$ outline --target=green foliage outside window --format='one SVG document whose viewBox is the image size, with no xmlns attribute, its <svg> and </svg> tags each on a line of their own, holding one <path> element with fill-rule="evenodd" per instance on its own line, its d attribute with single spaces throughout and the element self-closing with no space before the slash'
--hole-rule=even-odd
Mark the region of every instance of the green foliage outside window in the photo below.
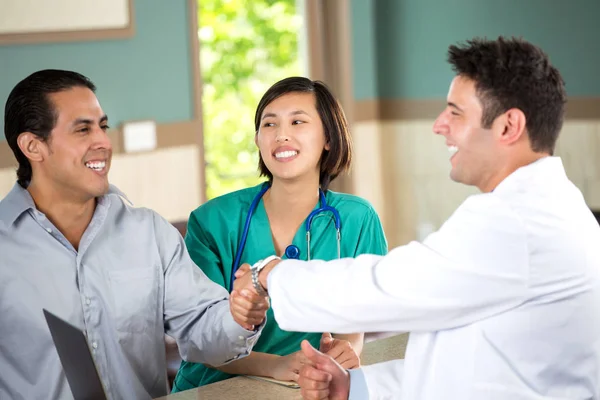
<svg viewBox="0 0 600 400">
<path fill-rule="evenodd" d="M 285 77 L 301 74 L 298 40 L 302 21 L 296 10 L 295 0 L 198 0 L 201 75 L 203 82 L 203 111 L 207 193 L 208 199 L 242 188 L 257 184 L 260 180 L 257 167 L 258 152 L 254 143 L 254 113 L 261 96 L 275 82 Z"/>
</svg>

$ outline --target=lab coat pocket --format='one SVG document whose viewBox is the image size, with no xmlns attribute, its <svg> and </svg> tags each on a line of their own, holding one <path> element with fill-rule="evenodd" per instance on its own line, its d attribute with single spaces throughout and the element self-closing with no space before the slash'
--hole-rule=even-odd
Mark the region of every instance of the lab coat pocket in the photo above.
<svg viewBox="0 0 600 400">
<path fill-rule="evenodd" d="M 158 285 L 156 281 L 157 269 L 153 268 L 136 268 L 127 270 L 109 271 L 110 284 L 113 298 L 112 307 L 117 330 L 121 332 L 134 333 L 141 333 L 145 331 L 154 329 L 155 321 L 158 310 Z"/>
</svg>

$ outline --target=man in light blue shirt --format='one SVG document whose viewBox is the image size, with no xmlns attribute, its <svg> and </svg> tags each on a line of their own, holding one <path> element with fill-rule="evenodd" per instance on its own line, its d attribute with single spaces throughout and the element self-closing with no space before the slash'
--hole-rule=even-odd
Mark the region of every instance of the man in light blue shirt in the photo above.
<svg viewBox="0 0 600 400">
<path fill-rule="evenodd" d="M 230 307 L 227 292 L 207 278 L 190 260 L 183 240 L 175 228 L 153 211 L 131 206 L 123 194 L 107 183 L 112 151 L 107 134 L 107 120 L 94 93 L 95 87 L 86 77 L 70 71 L 44 70 L 30 75 L 15 87 L 7 100 L 5 116 L 5 136 L 18 161 L 17 184 L 0 203 L 0 379 L 0 399 L 63 399 L 72 397 L 42 312 L 44 308 L 84 330 L 108 397 L 112 399 L 139 399 L 162 396 L 167 392 L 164 334 L 175 337 L 183 359 L 213 365 L 220 365 L 247 355 L 258 337 L 268 304 L 258 296 L 249 298 L 244 315 Z"/>
</svg>

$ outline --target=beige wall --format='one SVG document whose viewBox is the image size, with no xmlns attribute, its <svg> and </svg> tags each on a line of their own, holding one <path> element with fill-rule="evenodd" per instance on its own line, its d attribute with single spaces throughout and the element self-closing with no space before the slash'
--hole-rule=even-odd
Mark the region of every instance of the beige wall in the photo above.
<svg viewBox="0 0 600 400">
<path fill-rule="evenodd" d="M 160 149 L 152 152 L 135 154 L 117 154 L 113 156 L 111 171 L 109 177 L 111 182 L 121 189 L 137 207 L 145 207 L 153 209 L 172 222 L 187 220 L 189 213 L 201 203 L 201 182 L 200 171 L 198 167 L 200 163 L 200 149 L 194 144 Z M 16 180 L 15 168 L 10 167 L 0 169 L 0 200 L 4 197 L 13 186 Z"/>
<path fill-rule="evenodd" d="M 354 124 L 355 157 L 352 176 L 354 188 L 354 193 L 369 200 L 380 215 L 391 248 L 414 239 L 421 239 L 429 232 L 439 227 L 468 195 L 477 193 L 476 189 L 452 182 L 449 178 L 449 154 L 442 138 L 431 132 L 433 120 L 419 120 L 380 122 L 362 122 Z M 171 221 L 186 220 L 190 212 L 201 203 L 200 151 L 196 145 L 191 144 L 159 149 L 151 153 L 115 154 L 109 180 L 126 193 L 135 205 L 152 208 Z M 569 177 L 582 191 L 590 207 L 600 209 L 600 120 L 570 120 L 566 122 L 557 146 L 557 155 L 562 157 Z M 0 200 L 11 189 L 15 181 L 14 167 L 0 168 Z"/>
<path fill-rule="evenodd" d="M 10 167 L 5 168 L 0 168 L 0 201 L 12 188 L 16 181 L 16 168 Z"/>
<path fill-rule="evenodd" d="M 200 176 L 200 154 L 198 146 L 191 145 L 184 146 L 161 149 L 148 153 L 143 153 L 135 155 L 121 154 L 114 156 L 110 176 L 110 181 L 124 192 L 136 207 L 145 207 L 153 209 L 171 222 L 187 221 L 190 212 L 201 204 L 201 192 L 200 183 L 203 181 Z"/>
<path fill-rule="evenodd" d="M 356 194 L 371 201 L 380 215 L 391 248 L 415 239 L 422 239 L 433 230 L 439 228 L 465 198 L 471 194 L 477 193 L 476 189 L 452 182 L 449 178 L 449 156 L 444 139 L 432 133 L 433 119 L 404 121 L 362 122 L 353 125 L 356 153 L 352 178 Z M 568 120 L 565 124 L 557 148 L 557 155 L 562 157 L 568 176 L 582 191 L 590 207 L 600 209 L 600 120 Z"/>
</svg>

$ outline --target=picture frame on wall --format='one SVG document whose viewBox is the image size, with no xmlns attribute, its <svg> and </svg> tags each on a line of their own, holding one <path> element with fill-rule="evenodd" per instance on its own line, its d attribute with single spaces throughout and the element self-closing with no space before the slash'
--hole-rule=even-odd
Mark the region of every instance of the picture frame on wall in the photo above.
<svg viewBox="0 0 600 400">
<path fill-rule="evenodd" d="M 0 45 L 10 45 L 44 43 L 106 40 L 130 38 L 135 34 L 134 23 L 133 0 L 55 0 L 51 1 L 43 0 L 10 0 L 0 2 Z"/>
</svg>

